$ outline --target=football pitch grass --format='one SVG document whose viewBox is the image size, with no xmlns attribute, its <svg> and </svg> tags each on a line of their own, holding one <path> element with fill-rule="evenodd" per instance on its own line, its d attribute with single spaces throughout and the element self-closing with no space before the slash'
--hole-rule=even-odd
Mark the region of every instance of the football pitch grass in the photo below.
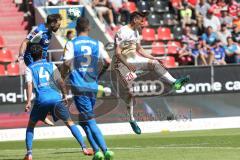
<svg viewBox="0 0 240 160">
<path fill-rule="evenodd" d="M 115 152 L 115 160 L 240 160 L 240 129 L 224 129 L 222 130 L 190 131 L 182 132 L 166 132 L 150 134 L 134 135 L 106 136 L 107 143 L 110 149 Z M 33 144 L 33 160 L 91 160 L 92 157 L 83 156 L 80 152 L 79 146 L 72 137 L 68 139 L 36 140 Z M 0 142 L 0 159 L 7 160 L 17 160 L 22 159 L 25 153 L 25 146 L 24 141 L 16 141 L 14 142 Z"/>
</svg>

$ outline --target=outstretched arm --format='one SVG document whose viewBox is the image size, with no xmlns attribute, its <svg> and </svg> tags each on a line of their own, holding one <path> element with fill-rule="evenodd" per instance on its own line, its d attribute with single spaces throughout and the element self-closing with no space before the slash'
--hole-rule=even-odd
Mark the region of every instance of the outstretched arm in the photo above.
<svg viewBox="0 0 240 160">
<path fill-rule="evenodd" d="M 22 43 L 21 44 L 20 48 L 19 49 L 19 59 L 21 56 L 22 58 L 26 50 L 27 46 L 29 42 L 29 40 L 28 39 L 24 39 Z"/>
<path fill-rule="evenodd" d="M 59 86 L 63 96 L 63 100 L 67 103 L 67 89 L 64 82 L 58 69 L 55 64 L 54 66 L 53 64 L 54 74 L 54 81 L 56 81 L 58 85 Z"/>
<path fill-rule="evenodd" d="M 158 61 L 163 59 L 156 57 L 155 57 L 151 55 L 146 53 L 145 51 L 139 43 L 137 43 L 137 52 L 142 56 L 148 58 L 152 60 L 158 60 Z"/>
</svg>

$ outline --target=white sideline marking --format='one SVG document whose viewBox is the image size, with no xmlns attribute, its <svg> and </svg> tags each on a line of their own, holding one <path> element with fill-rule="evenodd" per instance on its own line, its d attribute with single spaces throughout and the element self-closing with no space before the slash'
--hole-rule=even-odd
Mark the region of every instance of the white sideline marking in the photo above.
<svg viewBox="0 0 240 160">
<path fill-rule="evenodd" d="M 194 119 L 191 121 L 156 121 L 138 122 L 139 125 L 143 133 L 152 133 L 180 131 L 206 130 L 213 129 L 240 128 L 240 117 L 224 117 L 220 118 L 212 118 Z M 67 127 L 61 126 L 56 126 L 54 127 L 40 127 L 35 129 L 35 139 L 41 139 L 62 138 L 67 138 L 72 137 L 71 133 Z M 117 135 L 134 134 L 128 122 L 123 123 L 113 123 L 99 124 L 99 126 L 102 131 L 104 135 Z M 25 138 L 26 128 L 21 128 L 19 129 L 4 129 L 0 130 L 0 141 L 9 141 L 24 140 Z M 80 127 L 79 127 L 83 135 L 86 135 Z"/>
</svg>

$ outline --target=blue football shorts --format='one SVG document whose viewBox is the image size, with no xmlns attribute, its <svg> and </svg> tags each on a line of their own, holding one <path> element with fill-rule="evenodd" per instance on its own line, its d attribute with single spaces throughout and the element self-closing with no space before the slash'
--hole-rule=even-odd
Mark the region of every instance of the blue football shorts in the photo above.
<svg viewBox="0 0 240 160">
<path fill-rule="evenodd" d="M 50 112 L 55 122 L 56 121 L 60 119 L 64 121 L 67 121 L 71 119 L 67 106 L 62 102 L 64 101 L 57 101 L 59 102 L 42 103 L 34 104 L 33 108 L 30 115 L 30 120 L 34 122 L 40 121 L 38 120 L 44 121 L 49 112 Z"/>
</svg>

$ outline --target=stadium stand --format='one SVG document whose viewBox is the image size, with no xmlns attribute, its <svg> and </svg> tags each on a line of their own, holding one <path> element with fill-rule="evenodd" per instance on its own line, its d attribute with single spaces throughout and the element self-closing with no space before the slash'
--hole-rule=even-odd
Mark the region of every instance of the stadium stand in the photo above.
<svg viewBox="0 0 240 160">
<path fill-rule="evenodd" d="M 172 40 L 172 34 L 170 28 L 163 27 L 159 27 L 157 31 L 158 33 L 158 40 Z"/>
<path fill-rule="evenodd" d="M 165 46 L 163 42 L 153 42 L 152 47 L 152 55 L 159 56 L 160 55 L 164 55 L 166 53 L 166 49 Z"/>
<path fill-rule="evenodd" d="M 164 60 L 163 61 L 164 66 L 166 66 L 168 68 L 176 67 L 176 62 L 174 57 L 172 56 L 166 56 Z"/>
<path fill-rule="evenodd" d="M 2 49 L 4 50 L 0 50 L 0 62 L 13 62 L 15 60 L 12 54 L 11 50 L 7 49 Z"/>
<path fill-rule="evenodd" d="M 122 15 L 122 11 L 126 11 L 131 13 L 135 11 L 147 11 L 150 13 L 146 19 L 143 29 L 141 33 L 143 46 L 145 45 L 149 47 L 151 54 L 156 56 L 171 55 L 178 61 L 179 59 L 179 48 L 183 45 L 182 38 L 184 29 L 180 21 L 181 17 L 180 13 L 184 8 L 186 6 L 191 9 L 192 15 L 191 19 L 199 23 L 193 23 L 187 24 L 191 29 L 191 33 L 198 36 L 200 41 L 195 43 L 201 43 L 201 36 L 205 31 L 204 29 L 198 19 L 199 5 L 207 6 L 210 4 L 211 6 L 205 9 L 206 14 L 209 10 L 212 12 L 220 19 L 222 18 L 220 12 L 214 13 L 217 9 L 221 11 L 227 12 L 227 16 L 231 16 L 233 25 L 228 25 L 228 30 L 233 33 L 232 31 L 234 26 L 234 35 L 239 34 L 239 28 L 236 32 L 236 26 L 238 25 L 240 14 L 238 14 L 239 8 L 239 2 L 232 0 L 214 1 L 206 0 L 202 5 L 200 1 L 194 0 L 140 0 L 138 1 L 133 0 L 123 1 L 118 5 L 118 8 L 112 8 L 114 16 L 114 21 L 117 26 L 115 27 L 109 27 L 105 29 L 113 38 L 115 32 L 121 25 L 116 24 L 123 24 L 121 21 L 121 17 L 127 15 Z M 27 24 L 22 17 L 23 17 L 24 13 L 20 12 L 16 6 L 11 1 L 3 0 L 4 4 L 0 4 L 0 15 L 3 15 L 0 19 L 0 48 L 5 47 L 13 54 L 12 58 L 5 58 L 1 61 L 8 62 L 15 61 L 14 57 L 18 51 L 18 49 L 20 42 L 27 34 L 26 28 Z M 66 2 L 63 4 L 68 4 L 80 2 L 84 4 L 92 4 L 87 0 L 80 1 L 76 0 L 65 0 L 60 2 Z M 125 25 L 128 21 L 129 17 L 125 17 Z M 108 3 L 115 3 L 115 1 L 108 0 Z M 237 40 L 234 41 L 239 47 Z M 207 16 L 203 15 L 202 20 Z M 189 55 L 190 57 L 194 57 L 194 55 Z M 195 49 L 203 49 L 201 47 Z M 221 31 L 217 31 L 217 34 Z M 6 10 L 6 6 L 8 6 Z"/>
<path fill-rule="evenodd" d="M 136 4 L 133 2 L 127 2 L 123 3 L 123 8 L 125 8 L 129 10 L 130 12 L 131 13 L 137 10 Z"/>
<path fill-rule="evenodd" d="M 155 39 L 155 30 L 152 28 L 143 28 L 142 33 L 142 40 L 147 41 L 154 41 Z"/>
<path fill-rule="evenodd" d="M 0 48 L 3 48 L 5 45 L 5 43 L 3 38 L 0 34 Z"/>
<path fill-rule="evenodd" d="M 5 71 L 5 66 L 0 64 L 0 76 L 5 76 L 6 72 Z"/>
<path fill-rule="evenodd" d="M 7 75 L 10 76 L 18 76 L 20 74 L 20 70 L 19 65 L 18 63 L 11 63 L 7 65 Z"/>
<path fill-rule="evenodd" d="M 167 50 L 168 54 L 177 54 L 179 49 L 181 48 L 181 46 L 180 42 L 174 41 L 168 41 L 167 46 Z"/>
<path fill-rule="evenodd" d="M 24 13 L 19 11 L 18 7 L 11 1 L 7 0 L 2 0 L 0 4 L 0 35 L 3 39 L 5 43 L 4 47 L 5 47 L 11 51 L 14 57 L 17 57 L 18 55 L 19 44 L 21 43 L 21 42 L 25 37 L 27 33 L 26 29 L 27 25 L 27 23 L 28 22 L 24 21 Z M 0 39 L 0 45 L 1 43 L 2 39 L 1 41 Z"/>
<path fill-rule="evenodd" d="M 150 7 L 149 9 L 149 4 L 145 1 L 139 1 L 137 5 L 138 6 L 138 10 L 144 12 L 149 11 Z"/>
</svg>

